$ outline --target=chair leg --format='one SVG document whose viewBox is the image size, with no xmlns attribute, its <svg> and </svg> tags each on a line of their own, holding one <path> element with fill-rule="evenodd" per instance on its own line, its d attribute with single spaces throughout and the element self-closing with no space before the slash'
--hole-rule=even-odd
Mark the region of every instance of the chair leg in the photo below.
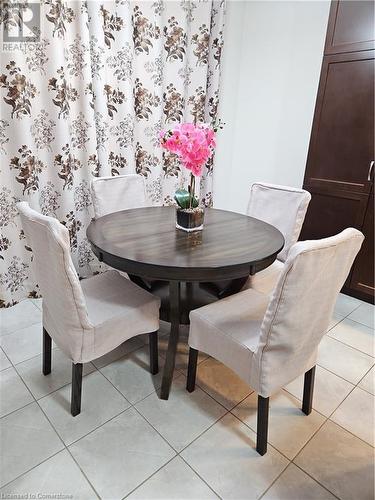
<svg viewBox="0 0 375 500">
<path fill-rule="evenodd" d="M 73 417 L 79 414 L 81 410 L 81 405 L 82 383 L 82 371 L 83 367 L 82 363 L 72 364 L 72 379 L 71 402 L 71 413 Z"/>
<path fill-rule="evenodd" d="M 193 392 L 195 388 L 196 377 L 197 363 L 199 351 L 193 348 L 190 348 L 189 351 L 188 370 L 187 379 L 187 383 L 186 388 L 189 393 Z"/>
<path fill-rule="evenodd" d="M 149 338 L 149 344 L 150 366 L 150 372 L 153 376 L 157 374 L 159 370 L 158 361 L 158 332 L 156 331 L 157 332 L 152 332 L 148 334 Z"/>
<path fill-rule="evenodd" d="M 52 341 L 50 336 L 45 328 L 43 326 L 43 352 L 42 371 L 44 375 L 47 375 L 51 373 L 51 367 L 52 349 L 51 344 L 52 346 Z"/>
<path fill-rule="evenodd" d="M 269 398 L 264 398 L 258 394 L 257 420 L 257 437 L 256 450 L 260 455 L 264 455 L 267 451 L 268 424 L 269 410 Z"/>
<path fill-rule="evenodd" d="M 304 378 L 304 385 L 303 396 L 302 411 L 307 415 L 311 414 L 312 408 L 313 395 L 314 387 L 315 375 L 315 371 L 316 367 L 315 366 L 305 373 Z"/>
</svg>

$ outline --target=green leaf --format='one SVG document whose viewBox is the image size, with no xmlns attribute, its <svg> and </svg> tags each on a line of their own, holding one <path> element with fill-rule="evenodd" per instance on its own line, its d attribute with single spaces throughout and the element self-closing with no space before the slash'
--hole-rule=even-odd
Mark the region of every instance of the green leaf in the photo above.
<svg viewBox="0 0 375 500">
<path fill-rule="evenodd" d="M 190 206 L 190 201 L 191 197 L 189 192 L 184 189 L 180 189 L 176 191 L 174 198 L 180 208 L 185 209 L 189 208 Z M 198 201 L 196 197 L 194 197 L 192 201 L 192 207 L 194 208 L 198 207 Z"/>
<path fill-rule="evenodd" d="M 180 190 L 177 190 L 174 197 L 176 201 L 180 208 L 184 209 L 189 208 L 190 204 L 190 195 L 187 190 L 182 189 L 178 189 Z"/>
<path fill-rule="evenodd" d="M 193 197 L 192 206 L 192 208 L 194 208 L 198 207 L 199 203 L 197 198 L 195 197 Z"/>
</svg>

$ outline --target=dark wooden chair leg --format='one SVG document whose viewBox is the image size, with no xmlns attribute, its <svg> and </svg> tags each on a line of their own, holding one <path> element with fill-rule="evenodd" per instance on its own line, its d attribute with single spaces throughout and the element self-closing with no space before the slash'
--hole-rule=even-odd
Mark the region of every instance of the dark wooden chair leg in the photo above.
<svg viewBox="0 0 375 500">
<path fill-rule="evenodd" d="M 47 331 L 43 326 L 43 352 L 42 371 L 44 375 L 47 375 L 51 373 L 51 369 L 52 347 L 52 340 Z"/>
<path fill-rule="evenodd" d="M 197 363 L 199 351 L 195 349 L 191 348 L 190 347 L 189 352 L 188 368 L 187 379 L 187 383 L 186 388 L 189 393 L 193 392 L 195 388 L 196 377 Z"/>
<path fill-rule="evenodd" d="M 73 417 L 79 414 L 81 410 L 81 405 L 82 383 L 82 373 L 83 367 L 82 363 L 72 364 L 72 379 L 71 402 L 71 413 Z"/>
<path fill-rule="evenodd" d="M 315 375 L 315 371 L 316 367 L 315 366 L 305 373 L 304 380 L 303 400 L 302 407 L 302 411 L 307 415 L 311 414 L 312 408 L 313 395 L 314 387 Z"/>
<path fill-rule="evenodd" d="M 269 398 L 264 398 L 258 394 L 257 422 L 257 438 L 256 449 L 259 454 L 264 455 L 267 451 L 268 424 L 269 410 Z"/>
<path fill-rule="evenodd" d="M 149 344 L 150 366 L 150 372 L 153 376 L 157 374 L 159 370 L 158 361 L 158 333 L 157 331 L 148 334 L 149 338 Z"/>
</svg>

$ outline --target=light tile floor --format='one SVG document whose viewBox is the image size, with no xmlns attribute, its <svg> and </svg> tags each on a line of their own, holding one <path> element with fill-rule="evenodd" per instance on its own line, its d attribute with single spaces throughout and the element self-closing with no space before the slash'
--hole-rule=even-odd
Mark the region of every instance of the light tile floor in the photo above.
<svg viewBox="0 0 375 500">
<path fill-rule="evenodd" d="M 162 401 L 155 395 L 160 385 L 160 375 L 153 377 L 148 373 L 147 337 L 132 339 L 108 355 L 84 366 L 83 412 L 74 418 L 69 415 L 71 365 L 59 348 L 53 348 L 53 372 L 45 378 L 41 374 L 41 300 L 27 300 L 8 310 L 0 310 L 0 497 L 23 495 L 66 496 L 77 500 L 100 498 L 113 500 L 127 497 L 141 499 L 265 499 L 296 500 L 337 499 L 370 500 L 374 498 L 374 337 L 374 307 L 340 294 L 329 329 L 320 347 L 316 377 L 313 413 L 307 417 L 300 411 L 303 377 L 299 377 L 272 398 L 270 412 L 269 451 L 263 458 L 254 451 L 256 424 L 256 394 L 223 365 L 202 353 L 200 357 L 196 391 L 191 395 L 185 391 L 187 356 L 186 343 L 180 343 L 175 380 L 169 401 Z M 160 365 L 163 365 L 167 343 L 167 324 L 161 324 Z M 184 328 L 181 339 L 186 342 L 187 333 Z"/>
</svg>

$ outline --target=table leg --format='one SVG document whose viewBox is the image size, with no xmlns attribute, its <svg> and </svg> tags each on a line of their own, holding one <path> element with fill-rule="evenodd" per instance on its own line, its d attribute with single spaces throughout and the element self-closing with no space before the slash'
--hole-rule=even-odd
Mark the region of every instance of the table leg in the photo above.
<svg viewBox="0 0 375 500">
<path fill-rule="evenodd" d="M 164 368 L 160 395 L 161 399 L 167 400 L 168 399 L 174 371 L 178 340 L 179 340 L 180 312 L 180 282 L 171 281 L 169 287 L 170 313 L 171 328 L 165 364 Z"/>
<path fill-rule="evenodd" d="M 182 289 L 181 298 L 180 310 L 181 318 L 180 322 L 185 325 L 190 324 L 189 317 L 190 312 L 193 307 L 193 298 L 194 288 L 195 284 L 191 282 L 185 282 L 185 290 Z"/>
<path fill-rule="evenodd" d="M 240 292 L 247 281 L 249 276 L 245 276 L 245 277 L 237 279 L 232 280 L 224 289 L 220 291 L 218 295 L 219 299 L 221 299 Z"/>
</svg>

